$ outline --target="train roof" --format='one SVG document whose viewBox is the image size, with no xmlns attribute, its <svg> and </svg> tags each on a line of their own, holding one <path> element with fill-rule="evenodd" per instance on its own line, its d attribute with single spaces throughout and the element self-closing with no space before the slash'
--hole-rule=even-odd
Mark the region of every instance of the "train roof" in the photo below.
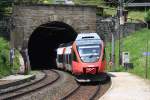
<svg viewBox="0 0 150 100">
<path fill-rule="evenodd" d="M 59 47 L 59 48 L 63 47 L 67 47 L 72 45 L 73 44 L 73 40 L 72 42 L 60 44 Z"/>
<path fill-rule="evenodd" d="M 76 42 L 77 45 L 89 45 L 96 44 L 100 44 L 102 40 L 101 40 L 100 36 L 96 33 L 82 33 L 78 35 L 75 42 Z"/>
<path fill-rule="evenodd" d="M 96 33 L 82 33 L 78 34 L 78 35 L 75 41 L 77 45 L 89 45 L 92 44 L 90 45 L 95 44 L 100 44 L 102 40 L 101 40 L 100 36 Z M 67 47 L 72 45 L 74 41 L 73 41 L 69 43 L 60 44 L 58 48 L 60 48 Z"/>
<path fill-rule="evenodd" d="M 92 40 L 90 39 L 94 40 L 92 39 L 97 40 L 101 40 L 100 36 L 96 33 L 82 33 L 78 34 L 78 35 L 76 39 L 76 41 L 88 40 Z"/>
</svg>

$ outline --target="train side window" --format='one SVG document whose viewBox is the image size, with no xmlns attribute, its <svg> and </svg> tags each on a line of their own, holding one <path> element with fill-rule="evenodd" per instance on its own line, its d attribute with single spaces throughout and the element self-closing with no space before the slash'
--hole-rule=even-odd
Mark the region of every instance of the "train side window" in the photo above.
<svg viewBox="0 0 150 100">
<path fill-rule="evenodd" d="M 69 58 L 69 54 L 67 54 L 67 60 L 68 58 L 67 63 L 68 65 L 70 60 Z"/>
<path fill-rule="evenodd" d="M 63 61 L 63 55 L 58 55 L 58 62 L 62 63 Z"/>
<path fill-rule="evenodd" d="M 69 64 L 69 57 L 68 59 L 69 54 L 67 54 L 66 57 L 67 60 L 66 63 Z"/>
<path fill-rule="evenodd" d="M 77 57 L 74 51 L 73 50 L 73 55 L 72 56 L 74 57 L 72 57 L 74 61 L 77 61 Z"/>
<path fill-rule="evenodd" d="M 72 57 L 70 53 L 69 55 L 69 63 L 71 66 L 72 62 Z"/>
<path fill-rule="evenodd" d="M 64 54 L 63 57 L 63 63 L 66 64 L 66 54 Z"/>
</svg>

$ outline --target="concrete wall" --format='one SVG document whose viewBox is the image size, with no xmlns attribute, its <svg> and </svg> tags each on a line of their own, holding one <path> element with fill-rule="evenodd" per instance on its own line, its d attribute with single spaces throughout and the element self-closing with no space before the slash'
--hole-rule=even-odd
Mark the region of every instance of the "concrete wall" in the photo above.
<svg viewBox="0 0 150 100">
<path fill-rule="evenodd" d="M 89 6 L 63 5 L 15 5 L 13 8 L 13 25 L 14 29 L 12 30 L 11 37 L 11 46 L 15 47 L 17 48 L 22 46 L 24 42 L 25 43 L 28 43 L 29 38 L 33 31 L 39 26 L 46 23 L 53 21 L 59 21 L 64 22 L 68 24 L 74 28 L 78 33 L 83 32 L 95 32 L 96 30 L 96 12 L 102 9 L 95 6 Z"/>
</svg>

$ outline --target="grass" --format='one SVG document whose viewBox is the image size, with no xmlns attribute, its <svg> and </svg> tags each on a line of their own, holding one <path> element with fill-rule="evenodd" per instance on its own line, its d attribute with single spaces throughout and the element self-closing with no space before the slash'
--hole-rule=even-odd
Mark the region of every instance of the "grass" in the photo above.
<svg viewBox="0 0 150 100">
<path fill-rule="evenodd" d="M 50 4 L 53 3 L 54 0 L 47 0 L 49 4 L 50 2 Z"/>
<path fill-rule="evenodd" d="M 134 10 L 132 11 L 133 10 L 129 11 L 128 16 L 129 18 L 136 19 L 144 21 L 145 12 L 143 11 L 136 11 Z"/>
<path fill-rule="evenodd" d="M 113 7 L 111 7 L 107 5 L 105 5 L 103 0 L 74 0 L 76 4 L 83 4 L 96 5 L 100 6 L 104 8 L 104 14 L 107 15 L 112 16 L 116 15 L 116 12 L 117 8 L 112 6 Z M 144 21 L 145 11 L 146 10 L 141 11 L 143 10 L 134 10 L 130 9 L 128 13 L 128 17 L 134 19 L 136 19 Z M 147 10 L 148 12 L 148 9 Z"/>
<path fill-rule="evenodd" d="M 1 37 L 0 38 L 0 78 L 4 76 L 8 75 L 12 73 L 12 71 L 16 72 L 18 70 L 19 66 L 19 61 L 17 56 L 15 56 L 15 61 L 13 62 L 15 62 L 13 67 L 14 68 L 10 67 L 9 60 L 9 50 L 10 50 L 8 41 Z M 17 51 L 16 53 L 18 53 Z"/>
<path fill-rule="evenodd" d="M 104 7 L 104 15 L 113 16 L 118 12 L 116 11 L 117 9 L 113 7 Z"/>
<path fill-rule="evenodd" d="M 94 5 L 102 5 L 103 2 L 104 4 L 104 1 L 102 0 L 74 0 L 75 4 L 81 4 Z"/>
<path fill-rule="evenodd" d="M 145 11 L 131 10 L 129 10 L 128 13 L 128 18 L 138 20 L 144 21 L 145 13 Z M 106 9 L 104 9 L 104 14 L 105 12 L 107 16 L 108 15 L 114 16 L 117 12 L 116 13 L 116 8 L 109 7 Z"/>
<path fill-rule="evenodd" d="M 112 6 L 111 7 L 107 5 L 104 4 L 104 0 L 72 0 L 76 3 L 74 4 L 79 4 L 84 5 L 82 4 L 87 5 L 97 5 L 104 8 L 104 16 L 109 15 L 107 16 L 112 16 L 116 15 L 117 8 Z M 146 10 L 141 11 L 143 10 L 132 10 L 130 9 L 128 13 L 128 18 L 130 18 L 144 21 L 145 11 Z M 48 2 L 46 3 L 51 3 L 49 4 L 53 3 L 53 0 L 44 0 Z M 148 12 L 148 9 L 147 10 Z"/>
<path fill-rule="evenodd" d="M 149 49 L 148 51 L 150 52 L 150 30 L 146 29 L 143 29 L 134 33 L 131 34 L 133 35 L 128 36 L 123 39 L 122 50 L 125 51 L 129 52 L 130 54 L 130 62 L 134 64 L 134 68 L 129 70 L 128 71 L 135 74 L 140 76 L 144 78 L 145 76 L 145 61 L 146 57 L 144 55 L 143 57 L 143 52 L 146 52 L 146 44 L 148 39 L 149 41 L 148 43 Z M 118 54 L 119 51 L 118 46 L 118 41 L 116 41 L 115 55 L 117 56 L 115 58 L 116 62 L 115 71 L 125 71 L 125 69 L 121 66 L 118 65 L 118 57 L 119 59 Z M 150 63 L 148 65 L 148 79 L 150 79 Z M 110 49 L 110 45 L 107 44 L 107 53 L 109 54 L 111 47 Z M 148 62 L 150 62 L 150 58 L 149 56 L 148 58 Z M 109 57 L 108 54 L 107 56 Z M 107 59 L 109 59 L 108 57 Z"/>
<path fill-rule="evenodd" d="M 138 20 L 144 21 L 144 19 L 146 12 L 143 10 L 144 11 L 140 10 L 128 10 L 128 18 Z M 115 10 L 118 10 L 114 7 L 107 7 L 106 5 L 106 9 L 104 6 L 104 14 L 112 16 L 116 15 L 117 11 Z"/>
</svg>

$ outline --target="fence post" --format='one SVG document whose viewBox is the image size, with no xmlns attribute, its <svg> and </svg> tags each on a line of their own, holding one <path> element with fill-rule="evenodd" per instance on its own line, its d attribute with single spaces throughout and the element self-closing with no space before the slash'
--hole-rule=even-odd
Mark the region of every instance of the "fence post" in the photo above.
<svg viewBox="0 0 150 100">
<path fill-rule="evenodd" d="M 146 56 L 145 67 L 145 76 L 146 80 L 147 78 L 148 70 L 147 72 L 148 68 L 148 55 L 149 57 L 148 50 L 148 40 L 147 38 L 146 49 L 146 54 L 147 52 Z"/>
</svg>

